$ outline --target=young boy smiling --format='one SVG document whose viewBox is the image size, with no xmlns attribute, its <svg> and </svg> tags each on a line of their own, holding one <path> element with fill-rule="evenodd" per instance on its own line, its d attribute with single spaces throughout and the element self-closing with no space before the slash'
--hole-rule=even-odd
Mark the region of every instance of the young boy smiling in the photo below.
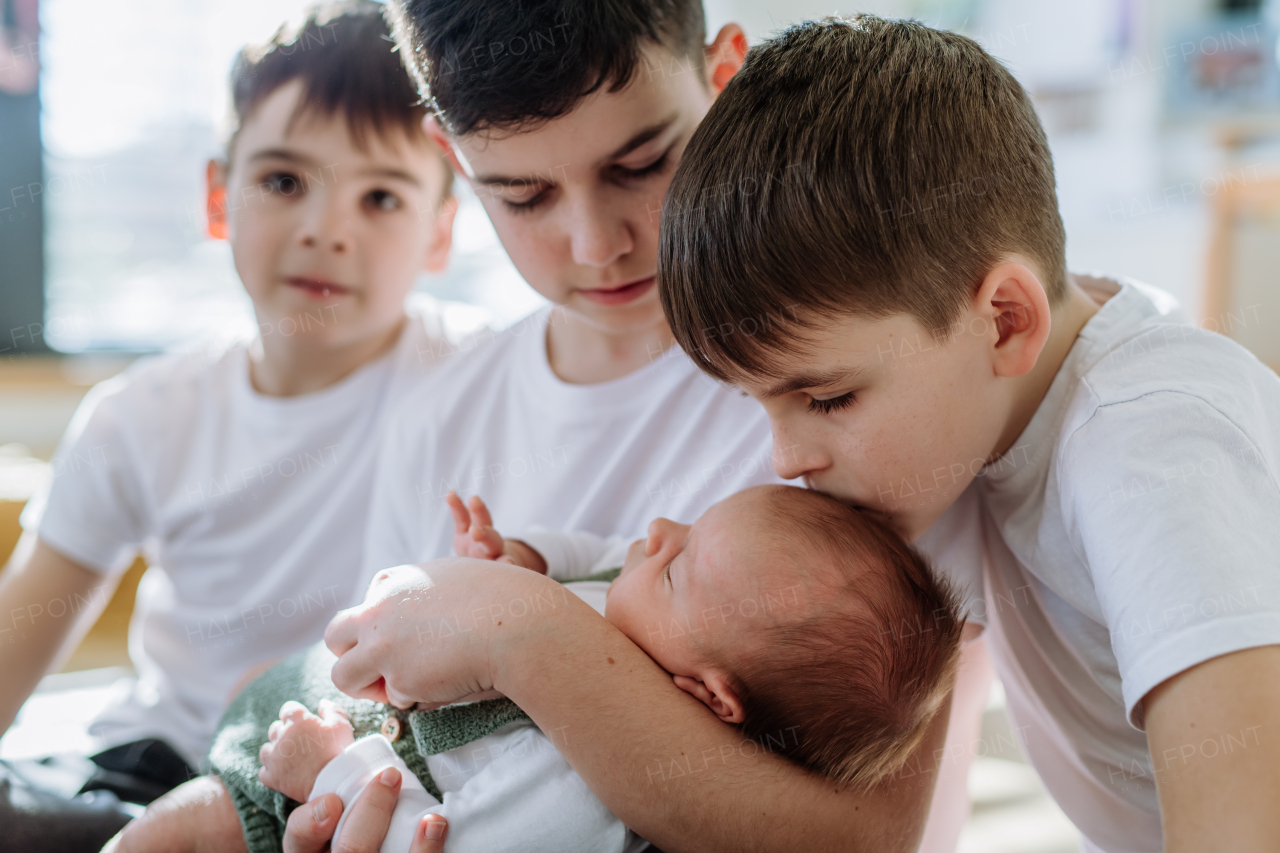
<svg viewBox="0 0 1280 853">
<path fill-rule="evenodd" d="M 24 513 L 25 538 L 0 582 L 0 606 L 6 614 L 34 603 L 76 597 L 103 600 L 141 549 L 151 566 L 139 589 L 130 635 L 130 652 L 137 674 L 90 727 L 105 751 L 93 759 L 108 773 L 102 784 L 144 803 L 186 779 L 199 764 L 233 687 L 249 669 L 317 641 L 329 616 L 359 595 L 357 571 L 375 454 L 387 409 L 413 378 L 428 371 L 450 346 L 442 304 L 407 299 L 420 271 L 441 269 L 448 257 L 454 208 L 448 167 L 422 129 L 423 110 L 398 58 L 392 52 L 380 4 L 354 2 L 314 11 L 298 32 L 281 31 L 269 44 L 243 50 L 231 75 L 236 125 L 224 161 L 208 165 L 210 231 L 230 241 L 237 273 L 253 303 L 261 335 L 217 349 L 145 360 L 89 393 L 62 442 L 58 457 L 102 460 L 93 466 L 71 466 Z M 68 651 L 92 620 L 46 616 L 27 624 L 0 663 L 0 729 L 6 727 L 40 678 Z M 57 849 L 60 825 L 46 825 L 55 835 L 24 835 L 18 814 L 18 833 L 32 849 Z"/>
</svg>

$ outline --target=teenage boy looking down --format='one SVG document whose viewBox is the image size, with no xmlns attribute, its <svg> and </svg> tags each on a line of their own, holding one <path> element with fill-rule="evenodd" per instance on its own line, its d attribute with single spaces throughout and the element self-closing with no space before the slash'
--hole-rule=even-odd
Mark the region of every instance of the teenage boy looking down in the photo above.
<svg viewBox="0 0 1280 853">
<path fill-rule="evenodd" d="M 0 613 L 35 612 L 36 618 L 10 627 L 0 665 L 0 731 L 7 727 L 38 680 L 74 648 L 100 607 L 55 619 L 48 601 L 105 600 L 141 548 L 152 566 L 140 585 L 130 633 L 130 653 L 138 676 L 95 721 L 90 731 L 108 751 L 95 758 L 120 796 L 145 803 L 187 778 L 202 758 L 232 688 L 250 668 L 317 641 L 330 615 L 360 596 L 357 572 L 375 453 L 388 405 L 452 346 L 445 336 L 443 305 L 406 300 L 420 271 L 442 269 L 449 252 L 453 214 L 449 170 L 422 128 L 423 111 L 400 61 L 391 51 L 381 5 L 356 2 L 315 11 L 295 34 L 282 29 L 270 43 L 242 51 L 230 79 L 237 125 L 224 162 L 209 164 L 210 231 L 229 239 L 236 267 L 264 333 L 222 348 L 145 360 L 89 393 L 62 442 L 58 458 L 101 460 L 96 465 L 70 465 L 23 513 L 24 538 L 0 581 Z M 26 809 L 2 820 L 19 848 L 55 850 L 72 820 L 34 817 Z M 88 846 L 97 849 L 118 824 Z M 43 618 L 28 605 L 45 604 Z"/>
<path fill-rule="evenodd" d="M 656 507 L 689 522 L 716 501 L 748 485 L 776 480 L 767 468 L 770 442 L 765 412 L 738 391 L 710 381 L 672 343 L 654 286 L 659 209 L 678 156 L 717 92 L 737 68 L 745 47 L 739 29 L 727 26 L 708 47 L 697 2 L 510 4 L 425 0 L 395 7 L 396 33 L 435 114 L 434 133 L 478 193 L 517 268 L 555 307 L 462 355 L 408 397 L 387 437 L 368 536 L 366 576 L 397 563 L 421 561 L 452 554 L 453 527 L 440 502 L 449 488 L 480 493 L 511 534 L 539 545 L 529 526 L 627 536 L 646 524 Z M 624 819 L 637 814 L 645 826 L 634 828 L 664 849 L 715 849 L 744 841 L 793 849 L 796 829 L 777 827 L 774 814 L 791 814 L 817 846 L 847 849 L 851 836 L 878 846 L 887 836 L 913 847 L 929 798 L 919 770 L 893 794 L 882 788 L 862 799 L 760 754 L 717 772 L 734 784 L 652 776 L 655 763 L 687 737 L 716 749 L 737 742 L 657 680 L 616 694 L 638 725 L 583 757 L 575 753 L 580 721 L 565 754 L 605 803 Z M 951 555 L 924 548 L 953 578 L 979 567 L 975 534 Z M 628 665 L 589 675 L 617 688 L 636 672 L 657 673 L 628 643 Z M 637 798 L 623 765 L 641 779 L 657 778 Z M 951 847 L 965 811 L 963 796 L 948 829 Z M 946 764 L 962 796 L 964 762 Z M 577 683 L 562 692 L 598 706 Z M 591 724 L 603 735 L 614 709 Z M 975 690 L 970 720 L 980 711 L 983 690 Z"/>
<path fill-rule="evenodd" d="M 1127 282 L 1067 274 L 1050 151 L 1029 99 L 1011 74 L 970 40 L 912 23 L 861 17 L 802 25 L 754 51 L 691 140 L 665 206 L 660 270 L 665 308 L 680 343 L 706 372 L 745 388 L 768 409 L 776 444 L 795 450 L 777 458 L 779 473 L 888 516 L 904 532 L 923 530 L 966 489 L 980 491 L 991 560 L 985 580 L 992 646 L 1016 731 L 1049 790 L 1096 851 L 1280 850 L 1280 742 L 1261 728 L 1280 716 L 1280 607 L 1275 572 L 1280 545 L 1280 381 L 1250 354 L 1226 338 L 1171 321 L 1168 295 Z M 706 333 L 761 315 L 786 318 L 749 337 Z M 755 176 L 756 194 L 708 196 L 716 186 Z M 790 168 L 804 179 L 777 185 L 760 179 Z"/>
</svg>

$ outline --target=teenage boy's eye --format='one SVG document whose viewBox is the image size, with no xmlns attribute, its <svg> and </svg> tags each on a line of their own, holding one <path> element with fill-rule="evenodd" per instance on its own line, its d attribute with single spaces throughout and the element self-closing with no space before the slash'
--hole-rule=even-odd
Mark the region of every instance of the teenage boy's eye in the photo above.
<svg viewBox="0 0 1280 853">
<path fill-rule="evenodd" d="M 668 150 L 650 164 L 642 167 L 633 169 L 620 166 L 616 167 L 620 176 L 625 179 L 630 180 L 635 180 L 644 178 L 661 172 L 668 165 L 670 151 Z"/>
<path fill-rule="evenodd" d="M 826 399 L 811 398 L 808 409 L 811 413 L 828 414 L 848 408 L 856 402 L 856 396 L 854 392 L 848 392 L 838 396 Z"/>
<path fill-rule="evenodd" d="M 517 202 L 503 199 L 503 203 L 508 210 L 514 213 L 527 213 L 531 212 L 542 205 L 546 199 L 547 195 L 547 190 L 543 190 L 535 195 L 527 201 Z"/>
<path fill-rule="evenodd" d="M 269 174 L 263 182 L 270 192 L 281 195 L 289 196 L 297 194 L 301 190 L 302 186 L 296 175 L 283 172 Z"/>
<path fill-rule="evenodd" d="M 389 212 L 399 209 L 402 205 L 401 201 L 398 196 L 388 191 L 382 190 L 374 190 L 367 194 L 366 200 L 369 205 L 377 210 Z"/>
</svg>

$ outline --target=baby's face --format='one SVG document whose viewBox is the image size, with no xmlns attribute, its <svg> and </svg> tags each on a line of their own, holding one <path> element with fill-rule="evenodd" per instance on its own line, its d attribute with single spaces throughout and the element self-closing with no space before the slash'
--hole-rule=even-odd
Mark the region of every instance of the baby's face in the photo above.
<svg viewBox="0 0 1280 853">
<path fill-rule="evenodd" d="M 669 673 L 700 678 L 708 663 L 708 650 L 725 648 L 746 639 L 745 633 L 774 621 L 780 609 L 797 607 L 805 600 L 803 585 L 795 572 L 782 567 L 795 561 L 767 559 L 777 546 L 766 544 L 758 533 L 768 521 L 760 514 L 765 508 L 757 490 L 746 490 L 715 505 L 691 526 L 660 518 L 650 524 L 648 538 L 632 545 L 621 573 L 608 590 L 606 617 Z"/>
</svg>

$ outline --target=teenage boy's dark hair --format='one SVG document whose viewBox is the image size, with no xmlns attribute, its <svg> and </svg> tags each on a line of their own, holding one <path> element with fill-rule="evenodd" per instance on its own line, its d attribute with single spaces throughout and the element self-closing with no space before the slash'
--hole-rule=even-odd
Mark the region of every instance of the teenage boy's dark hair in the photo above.
<svg viewBox="0 0 1280 853">
<path fill-rule="evenodd" d="M 942 340 L 987 273 L 1008 253 L 1021 253 L 1034 265 L 1053 305 L 1066 290 L 1065 235 L 1057 206 L 1053 165 L 1047 141 L 1029 98 L 1010 72 L 969 38 L 912 22 L 861 16 L 801 24 L 750 50 L 745 63 L 719 96 L 683 154 L 663 207 L 658 271 L 663 307 L 680 345 L 704 370 L 720 379 L 777 378 L 774 356 L 804 345 L 805 331 L 834 316 L 856 314 L 872 318 L 908 313 Z"/>
<path fill-rule="evenodd" d="M 422 125 L 426 112 L 395 50 L 382 4 L 362 0 L 313 5 L 298 28 L 281 27 L 266 44 L 243 47 L 234 63 L 230 78 L 235 127 L 227 153 L 232 154 L 236 133 L 256 107 L 277 89 L 295 79 L 303 81 L 303 92 L 290 123 L 296 122 L 304 112 L 313 111 L 328 117 L 340 113 L 345 117 L 355 146 L 364 150 L 369 132 L 382 138 L 401 130 L 411 142 L 429 144 Z M 450 181 L 453 171 L 446 169 Z"/>
<path fill-rule="evenodd" d="M 527 129 L 570 112 L 582 98 L 607 86 L 610 92 L 621 90 L 637 72 L 668 74 L 678 70 L 703 75 L 704 18 L 701 0 L 392 0 L 389 9 L 398 44 L 427 104 L 449 133 L 460 136 L 483 130 L 514 131 Z M 642 48 L 649 43 L 665 45 L 681 61 L 681 68 L 640 69 Z"/>
<path fill-rule="evenodd" d="M 763 529 L 779 559 L 801 561 L 811 601 L 801 608 L 788 609 L 786 592 L 781 593 L 781 607 L 770 607 L 772 595 L 765 591 L 762 609 L 772 615 L 745 642 L 712 655 L 714 663 L 725 672 L 744 705 L 743 733 L 764 747 L 839 782 L 864 790 L 900 772 L 917 750 L 953 688 L 963 623 L 955 593 L 916 550 L 876 517 L 814 490 L 776 485 L 763 492 L 774 524 Z"/>
</svg>

